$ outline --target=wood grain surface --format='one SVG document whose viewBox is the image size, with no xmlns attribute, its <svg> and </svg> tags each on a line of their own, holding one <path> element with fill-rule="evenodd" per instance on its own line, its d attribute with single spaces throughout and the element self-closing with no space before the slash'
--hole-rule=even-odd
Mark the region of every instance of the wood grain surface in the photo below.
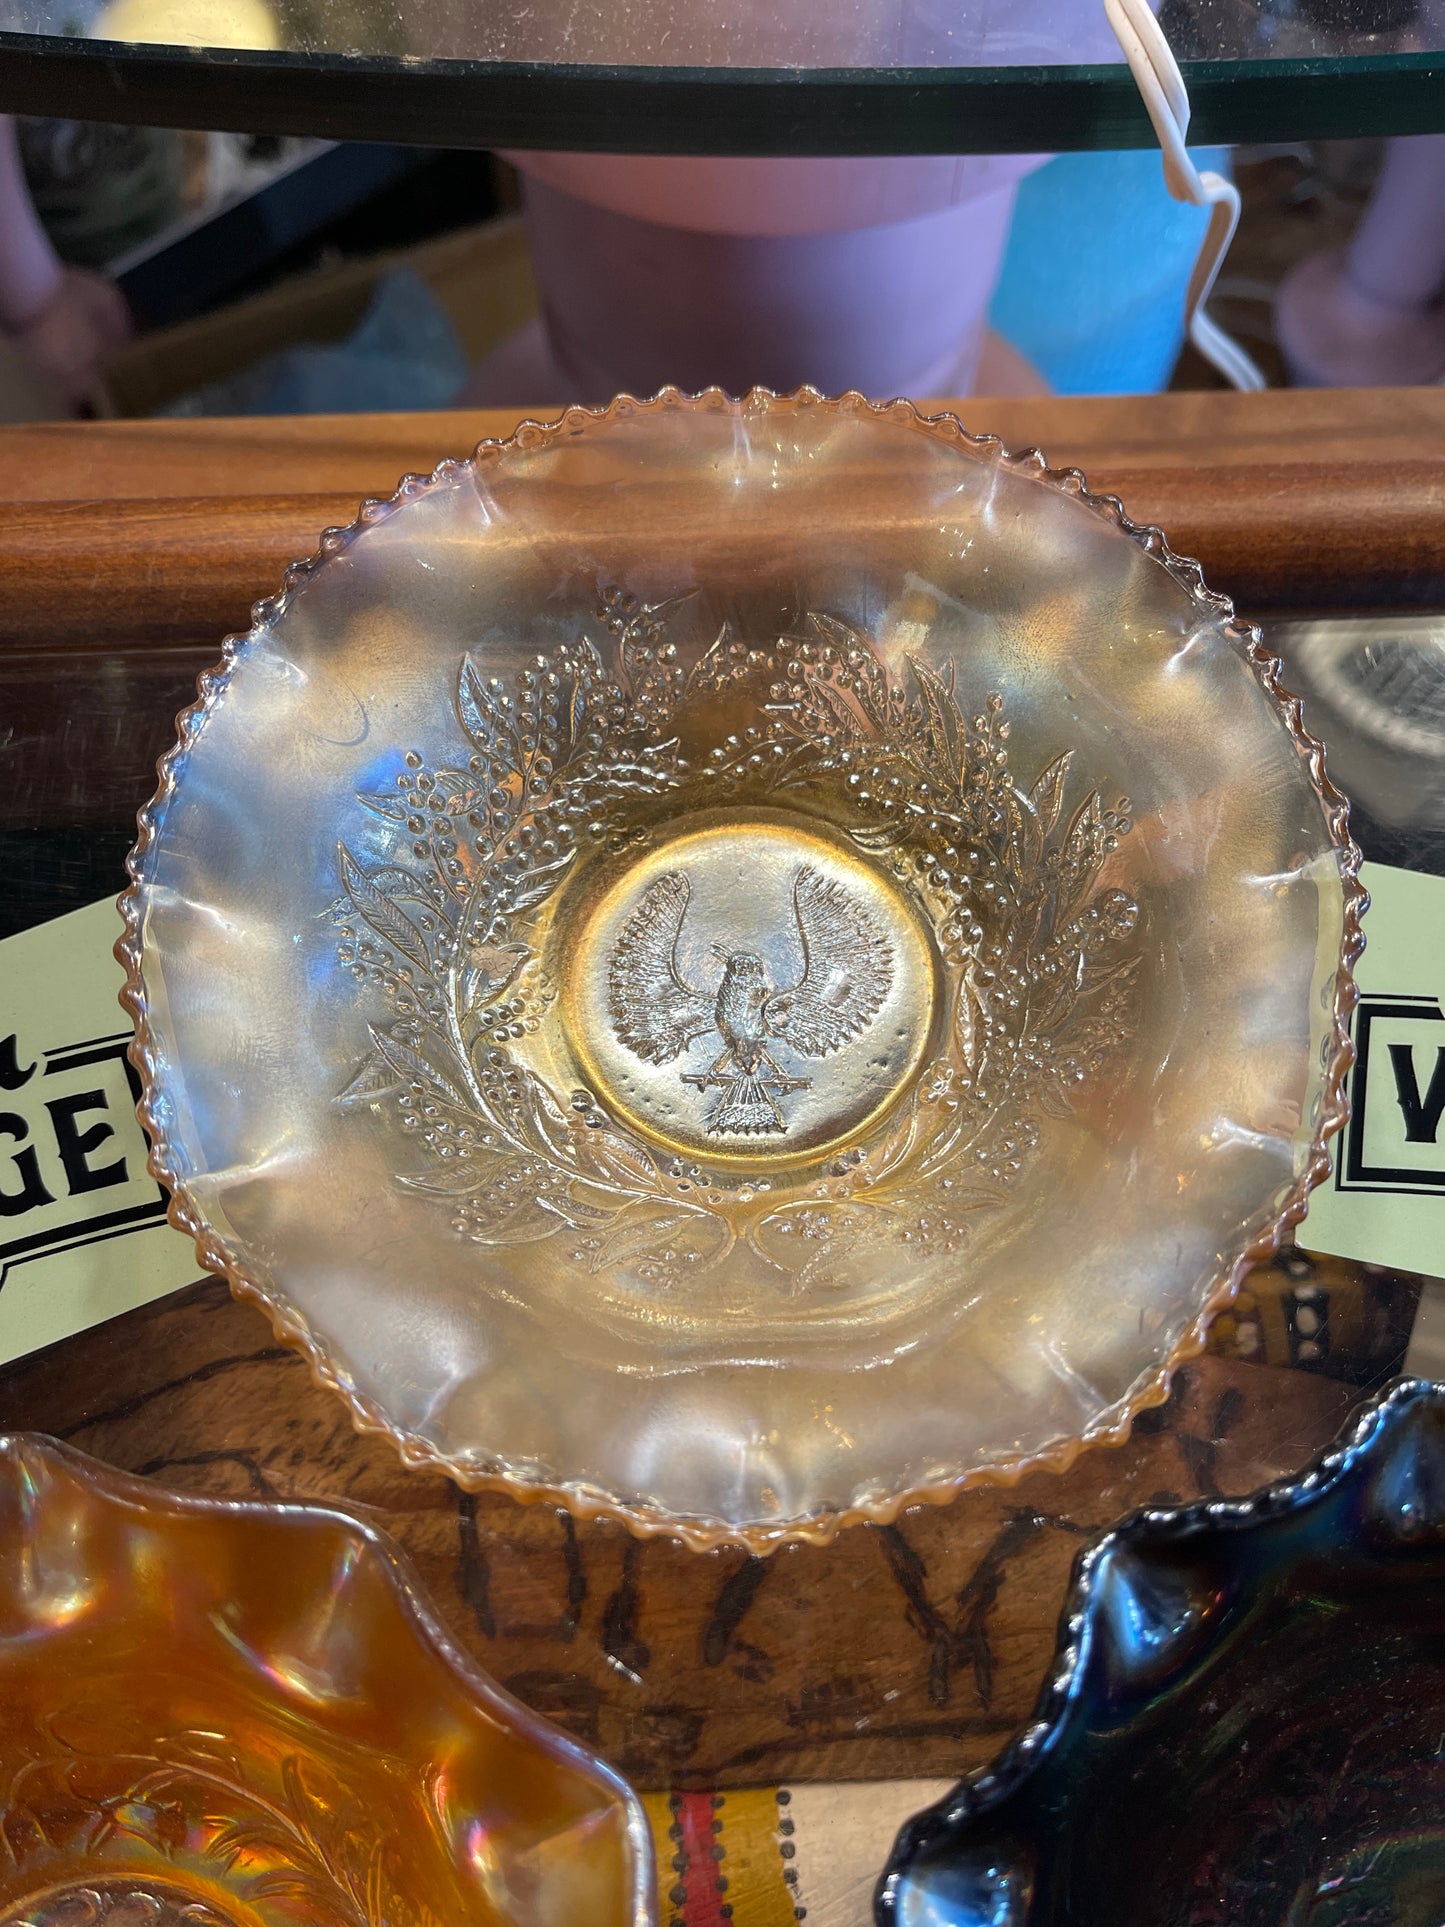
<svg viewBox="0 0 1445 1927">
<path fill-rule="evenodd" d="M 17 824 L 126 822 L 152 789 L 151 773 L 200 671 L 217 661 L 224 634 L 247 627 L 253 602 L 277 589 L 285 563 L 313 552 L 322 528 L 350 521 L 364 496 L 388 494 L 401 476 L 515 427 L 513 414 L 495 413 L 36 424 L 0 428 L 0 723 L 11 763 L 27 770 L 22 792 L 0 784 L 0 831 Z M 1081 466 L 1096 488 L 1118 492 L 1137 521 L 1154 521 L 1252 616 L 1283 609 L 1445 602 L 1445 391 L 1431 389 L 967 401 L 956 405 L 972 425 L 997 430 L 1011 446 L 1041 445 L 1056 464 Z M 56 714 L 61 653 L 68 694 Z"/>
<path fill-rule="evenodd" d="M 285 563 L 313 552 L 321 529 L 350 522 L 362 496 L 390 494 L 403 470 L 424 470 L 516 425 L 511 414 L 470 414 L 270 420 L 18 425 L 0 435 L 0 645 L 80 651 L 189 646 L 210 660 L 223 633 L 246 627 L 252 601 L 276 588 Z M 1445 395 L 1433 389 L 1069 399 L 978 399 L 960 405 L 970 426 L 999 433 L 1011 447 L 1041 446 L 1055 466 L 1081 466 L 1096 490 L 1118 493 L 1134 520 L 1163 526 L 1176 550 L 1200 558 L 1213 585 L 1232 595 L 1244 611 L 1430 603 L 1445 595 L 1445 557 L 1438 534 L 1445 505 Z"/>
<path fill-rule="evenodd" d="M 1071 1564 L 1088 1535 L 1136 1506 L 1246 1491 L 1301 1464 L 1336 1433 L 1357 1393 L 1319 1375 L 1207 1358 L 1183 1372 L 1169 1406 L 1148 1416 L 1125 1447 L 1087 1452 L 1067 1475 L 1040 1474 L 1010 1489 L 979 1488 L 944 1508 L 920 1507 L 889 1528 L 852 1528 L 830 1548 L 787 1548 L 764 1561 L 733 1552 L 705 1556 L 501 1497 L 464 1495 L 443 1478 L 406 1473 L 386 1442 L 356 1436 L 335 1396 L 314 1387 L 300 1358 L 276 1345 L 265 1321 L 212 1281 L 22 1362 L 0 1375 L 0 1422 L 50 1432 L 114 1463 L 191 1491 L 242 1497 L 338 1500 L 389 1529 L 409 1551 L 457 1637 L 504 1685 L 599 1749 L 641 1787 L 754 1784 L 781 1778 L 841 1779 L 955 1775 L 986 1761 L 1029 1712 L 1047 1667 Z"/>
</svg>

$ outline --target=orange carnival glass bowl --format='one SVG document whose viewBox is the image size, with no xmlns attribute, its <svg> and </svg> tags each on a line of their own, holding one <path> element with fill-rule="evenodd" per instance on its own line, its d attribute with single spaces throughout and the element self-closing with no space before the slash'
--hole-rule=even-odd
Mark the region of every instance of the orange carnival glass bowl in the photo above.
<svg viewBox="0 0 1445 1927">
<path fill-rule="evenodd" d="M 498 1689 L 449 1642 L 397 1548 L 372 1528 L 328 1508 L 182 1498 L 35 1435 L 0 1436 L 0 1921 L 7 1927 L 457 1927 L 646 1927 L 653 1918 L 650 1834 L 637 1798 L 601 1762 Z"/>
<path fill-rule="evenodd" d="M 1340 1126 L 1361 892 L 1345 809 L 1253 629 L 1119 504 L 942 416 L 810 394 L 662 396 L 566 414 L 404 484 L 290 573 L 185 713 L 132 857 L 122 956 L 155 1166 L 200 1251 L 409 1462 L 706 1545 L 810 1539 L 1121 1437 L 1327 1170 L 1326 1137 Z"/>
</svg>

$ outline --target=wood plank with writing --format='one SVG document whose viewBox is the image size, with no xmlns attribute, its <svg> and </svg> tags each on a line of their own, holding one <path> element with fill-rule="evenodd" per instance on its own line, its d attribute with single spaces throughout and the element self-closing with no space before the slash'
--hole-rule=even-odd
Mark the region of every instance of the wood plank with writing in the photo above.
<svg viewBox="0 0 1445 1927">
<path fill-rule="evenodd" d="M 387 1442 L 355 1435 L 338 1399 L 313 1385 L 301 1360 L 275 1343 L 264 1320 L 214 1280 L 17 1364 L 0 1377 L 0 1423 L 49 1431 L 108 1460 L 190 1491 L 269 1499 L 339 1500 L 389 1529 L 410 1552 L 456 1636 L 503 1684 L 601 1750 L 641 1786 L 751 1784 L 780 1777 L 840 1779 L 954 1775 L 983 1762 L 1028 1714 L 1050 1656 L 1071 1563 L 1089 1534 L 1136 1506 L 1246 1491 L 1301 1464 L 1335 1434 L 1355 1394 L 1319 1376 L 1206 1358 L 1185 1370 L 1169 1406 L 1148 1416 L 1125 1447 L 1087 1452 L 1067 1475 L 1039 1474 L 1012 1488 L 978 1488 L 945 1508 L 920 1507 L 888 1529 L 850 1528 L 831 1548 L 790 1547 L 763 1561 L 732 1552 L 703 1556 L 501 1496 L 467 1496 L 444 1478 L 407 1473 Z"/>
</svg>

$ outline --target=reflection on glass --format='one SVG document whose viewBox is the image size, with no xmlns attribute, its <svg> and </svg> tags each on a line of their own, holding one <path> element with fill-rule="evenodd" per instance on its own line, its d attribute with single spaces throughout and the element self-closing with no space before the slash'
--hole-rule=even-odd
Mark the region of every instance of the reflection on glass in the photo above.
<svg viewBox="0 0 1445 1927">
<path fill-rule="evenodd" d="M 1119 62 L 1118 49 L 1100 6 L 1062 0 L 857 0 L 841 8 L 804 0 L 744 0 L 723 8 L 708 0 L 622 0 L 604 6 L 596 0 L 502 0 L 480 7 L 467 0 L 420 0 L 403 8 L 393 0 L 109 0 L 0 0 L 0 30 L 264 50 L 279 45 L 299 51 L 334 55 L 404 53 L 422 59 L 783 69 L 1042 66 Z M 1441 26 L 1420 22 L 1410 0 L 1167 0 L 1164 22 L 1181 58 L 1298 61 L 1441 46 Z"/>
</svg>

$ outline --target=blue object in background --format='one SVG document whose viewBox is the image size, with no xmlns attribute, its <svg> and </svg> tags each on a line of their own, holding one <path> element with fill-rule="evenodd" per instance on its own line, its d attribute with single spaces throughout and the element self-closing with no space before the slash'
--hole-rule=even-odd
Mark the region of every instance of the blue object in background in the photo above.
<svg viewBox="0 0 1445 1927">
<path fill-rule="evenodd" d="M 990 325 L 1034 364 L 1055 391 L 1062 394 L 1154 392 L 1167 384 L 1183 343 L 1183 307 L 1188 280 L 1207 226 L 1207 210 L 1173 201 L 1165 187 L 1160 154 L 1154 150 L 1066 154 L 1056 158 L 1021 182 L 1003 264 L 989 313 Z M 1228 149 L 1190 149 L 1196 167 L 1229 173 Z"/>
<path fill-rule="evenodd" d="M 364 318 L 346 341 L 327 344 L 303 344 L 269 355 L 232 375 L 174 400 L 157 412 L 165 416 L 282 415 L 447 408 L 466 379 L 471 366 L 445 310 L 429 286 L 410 269 L 397 268 L 380 280 Z"/>
</svg>

